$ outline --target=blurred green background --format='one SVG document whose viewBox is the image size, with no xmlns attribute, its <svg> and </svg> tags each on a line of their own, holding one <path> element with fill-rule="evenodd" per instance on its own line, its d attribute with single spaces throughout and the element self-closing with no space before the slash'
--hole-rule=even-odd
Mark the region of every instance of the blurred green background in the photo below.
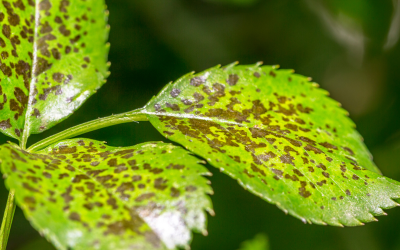
<svg viewBox="0 0 400 250">
<path fill-rule="evenodd" d="M 111 50 L 109 58 L 112 63 L 111 74 L 107 84 L 70 118 L 45 133 L 31 137 L 31 143 L 74 125 L 100 117 L 141 107 L 167 83 L 190 71 L 200 71 L 218 64 L 226 64 L 236 61 L 246 64 L 262 61 L 266 64 L 279 64 L 283 68 L 295 68 L 297 73 L 310 76 L 324 88 L 350 112 L 382 172 L 393 179 L 400 180 L 400 44 L 400 0 L 276 0 L 272 1 L 244 0 L 109 0 L 111 32 L 110 36 Z M 264 233 L 268 235 L 272 250 L 308 249 L 385 250 L 400 250 L 400 208 L 389 210 L 389 216 L 379 218 L 378 222 L 355 228 L 340 228 L 306 225 L 242 189 L 235 181 L 208 166 L 215 176 L 211 177 L 215 193 L 213 200 L 217 216 L 209 219 L 209 236 L 194 235 L 192 250 L 208 249 L 238 249 L 241 243 L 259 233 Z M 113 146 L 127 146 L 151 140 L 165 140 L 149 123 L 143 122 L 139 124 L 124 124 L 89 133 L 85 137 L 106 141 Z M 48 250 L 54 248 L 41 238 L 24 218 L 21 210 L 17 209 L 11 234 L 8 249 Z M 6 201 L 7 191 L 1 184 L 0 191 L 0 209 L 2 214 Z M 9 139 L 0 134 L 0 143 Z"/>
</svg>

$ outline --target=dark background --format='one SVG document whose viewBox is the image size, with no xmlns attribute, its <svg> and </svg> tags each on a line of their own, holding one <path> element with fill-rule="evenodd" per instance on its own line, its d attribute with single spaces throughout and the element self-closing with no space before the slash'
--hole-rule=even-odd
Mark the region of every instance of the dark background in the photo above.
<svg viewBox="0 0 400 250">
<path fill-rule="evenodd" d="M 200 71 L 218 64 L 226 64 L 236 61 L 246 64 L 262 61 L 266 64 L 279 64 L 283 68 L 295 68 L 297 73 L 310 76 L 324 88 L 350 112 L 382 172 L 393 179 L 400 180 L 400 46 L 398 42 L 400 30 L 400 0 L 276 0 L 272 1 L 246 0 L 109 0 L 111 33 L 110 37 L 111 49 L 109 58 L 112 63 L 111 74 L 107 84 L 84 104 L 73 116 L 45 133 L 31 137 L 31 143 L 74 125 L 100 117 L 141 107 L 167 83 L 190 71 Z M 354 228 L 341 228 L 307 225 L 245 191 L 233 180 L 208 166 L 214 175 L 211 179 L 215 192 L 213 200 L 217 216 L 209 219 L 209 236 L 194 235 L 192 250 L 207 249 L 237 249 L 241 242 L 261 232 L 266 233 L 269 237 L 272 250 L 306 249 L 387 250 L 400 249 L 400 208 L 388 210 L 389 216 L 379 217 L 381 221 Z M 153 140 L 165 140 L 148 122 L 115 126 L 86 134 L 85 137 L 107 141 L 111 146 L 126 146 Z M 17 209 L 11 234 L 8 249 L 48 250 L 54 248 L 41 238 L 24 218 L 21 210 Z M 7 190 L 1 184 L 0 193 L 0 213 L 2 213 L 7 197 Z M 8 139 L 0 134 L 0 142 L 4 143 Z"/>
</svg>

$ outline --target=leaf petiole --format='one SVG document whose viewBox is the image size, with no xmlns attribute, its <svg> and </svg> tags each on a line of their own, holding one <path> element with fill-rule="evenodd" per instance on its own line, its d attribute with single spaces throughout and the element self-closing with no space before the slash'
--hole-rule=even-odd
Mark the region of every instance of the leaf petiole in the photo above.
<svg viewBox="0 0 400 250">
<path fill-rule="evenodd" d="M 143 109 L 138 109 L 130 112 L 110 116 L 90 121 L 73 127 L 56 134 L 36 143 L 30 146 L 26 151 L 34 152 L 59 141 L 70 138 L 86 133 L 103 128 L 119 124 L 131 122 L 148 121 L 146 114 L 143 112 Z"/>
<path fill-rule="evenodd" d="M 16 206 L 15 199 L 15 190 L 11 189 L 9 193 L 9 194 L 5 210 L 1 227 L 0 232 L 0 250 L 6 250 L 8 240 L 14 215 Z"/>
</svg>

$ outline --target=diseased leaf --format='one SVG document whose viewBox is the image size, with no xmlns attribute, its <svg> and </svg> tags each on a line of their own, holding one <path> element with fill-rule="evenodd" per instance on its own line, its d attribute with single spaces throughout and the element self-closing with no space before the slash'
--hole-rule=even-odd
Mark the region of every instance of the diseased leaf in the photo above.
<svg viewBox="0 0 400 250">
<path fill-rule="evenodd" d="M 12 0 L 0 2 L 0 45 L 1 49 L 0 66 L 0 131 L 10 136 L 20 140 L 24 131 L 26 137 L 33 133 L 39 133 L 55 125 L 70 115 L 105 82 L 105 78 L 108 74 L 107 56 L 109 47 L 106 43 L 108 35 L 107 18 L 108 14 L 105 9 L 105 4 L 103 0 L 36 0 Z"/>
<path fill-rule="evenodd" d="M 328 93 L 309 82 L 308 78 L 295 74 L 289 70 L 277 70 L 276 67 L 255 65 L 249 66 L 237 66 L 233 64 L 223 68 L 216 67 L 195 75 L 189 74 L 169 85 L 146 105 L 145 110 L 151 123 L 166 137 L 183 145 L 188 149 L 206 159 L 211 164 L 238 181 L 244 188 L 268 201 L 305 222 L 340 226 L 344 225 L 353 226 L 375 220 L 374 216 L 384 214 L 383 208 L 390 208 L 399 205 L 391 199 L 400 197 L 400 186 L 397 182 L 381 176 L 353 123 L 346 115 L 346 111 L 340 108 L 337 102 L 327 97 Z"/>
<path fill-rule="evenodd" d="M 205 167 L 199 164 L 199 160 L 180 147 L 158 142 L 141 144 L 131 147 L 119 148 L 107 146 L 101 142 L 85 139 L 75 139 L 61 142 L 36 153 L 28 153 L 13 145 L 4 145 L 0 147 L 1 168 L 6 177 L 6 185 L 10 188 L 15 189 L 17 202 L 33 225 L 38 230 L 59 249 L 173 249 L 177 246 L 187 246 L 191 239 L 191 230 L 206 233 L 206 210 L 213 212 L 210 198 L 205 194 L 213 192 L 203 176 L 209 173 Z"/>
</svg>

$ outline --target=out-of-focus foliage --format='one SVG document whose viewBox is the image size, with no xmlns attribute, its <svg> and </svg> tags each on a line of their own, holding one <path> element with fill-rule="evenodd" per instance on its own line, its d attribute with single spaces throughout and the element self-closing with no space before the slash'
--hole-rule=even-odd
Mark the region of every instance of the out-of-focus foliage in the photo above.
<svg viewBox="0 0 400 250">
<path fill-rule="evenodd" d="M 31 241 L 27 242 L 22 246 L 17 250 L 30 250 L 34 249 L 41 250 L 52 250 L 55 248 L 50 244 L 49 244 L 45 238 L 38 238 Z"/>
<path fill-rule="evenodd" d="M 269 242 L 268 237 L 264 234 L 257 234 L 253 239 L 249 240 L 246 241 L 241 244 L 241 248 L 238 250 L 269 250 Z"/>
<path fill-rule="evenodd" d="M 241 6 L 247 6 L 252 5 L 258 2 L 260 0 L 206 0 L 204 1 L 216 4 L 225 4 Z"/>
</svg>

